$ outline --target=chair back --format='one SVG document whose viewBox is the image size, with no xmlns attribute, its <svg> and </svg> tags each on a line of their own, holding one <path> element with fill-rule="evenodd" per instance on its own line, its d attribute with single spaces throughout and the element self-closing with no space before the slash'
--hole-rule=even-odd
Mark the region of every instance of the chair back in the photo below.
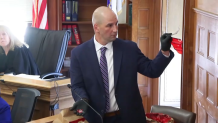
<svg viewBox="0 0 218 123">
<path fill-rule="evenodd" d="M 173 118 L 176 123 L 195 123 L 196 115 L 195 113 L 187 111 L 187 110 L 177 108 L 168 106 L 164 106 L 154 105 L 151 107 L 151 113 L 161 113 L 166 114 Z"/>
<path fill-rule="evenodd" d="M 35 106 L 37 100 L 38 99 L 36 98 L 40 96 L 40 92 L 38 90 L 31 88 L 18 88 L 18 89 L 15 95 L 15 99 L 13 104 L 11 112 L 11 116 L 13 123 L 24 123 L 30 121 L 32 121 L 31 120 Z"/>
<path fill-rule="evenodd" d="M 47 30 L 31 27 L 27 27 L 25 35 L 24 40 L 29 46 L 29 49 L 33 56 L 40 71 L 41 75 L 43 74 L 57 72 L 58 74 L 61 70 L 63 64 L 67 49 L 68 43 L 69 40 L 71 35 L 71 31 L 69 30 L 62 30 L 58 31 L 54 30 Z"/>
</svg>

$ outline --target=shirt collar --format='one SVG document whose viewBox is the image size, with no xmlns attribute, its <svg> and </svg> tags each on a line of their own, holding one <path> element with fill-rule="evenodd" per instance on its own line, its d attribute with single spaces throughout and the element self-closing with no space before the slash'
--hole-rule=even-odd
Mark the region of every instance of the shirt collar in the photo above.
<svg viewBox="0 0 218 123">
<path fill-rule="evenodd" d="M 112 42 L 110 42 L 105 45 L 103 45 L 96 41 L 98 40 L 95 39 L 95 35 L 94 37 L 94 42 L 96 51 L 100 50 L 100 48 L 105 47 L 109 50 L 112 49 Z"/>
</svg>

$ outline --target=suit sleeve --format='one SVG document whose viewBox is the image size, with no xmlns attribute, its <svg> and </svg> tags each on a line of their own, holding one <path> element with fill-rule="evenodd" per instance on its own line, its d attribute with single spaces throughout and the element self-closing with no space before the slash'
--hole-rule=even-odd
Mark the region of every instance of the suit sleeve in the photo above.
<svg viewBox="0 0 218 123">
<path fill-rule="evenodd" d="M 137 68 L 138 72 L 148 77 L 152 78 L 156 78 L 160 76 L 168 65 L 174 56 L 174 54 L 170 49 L 170 57 L 168 58 L 163 55 L 161 51 L 160 50 L 156 57 L 152 60 L 151 60 L 143 54 L 139 48 L 137 47 L 138 60 L 137 61 Z"/>
<path fill-rule="evenodd" d="M 84 80 L 83 82 L 83 77 L 79 62 L 77 56 L 76 52 L 73 52 L 76 50 L 72 50 L 71 54 L 71 58 L 70 73 L 71 81 L 72 91 L 72 95 L 75 101 L 78 101 L 80 98 L 81 97 L 82 98 L 88 99 L 87 93 L 85 89 Z M 77 94 L 80 96 L 80 97 L 78 97 Z"/>
</svg>

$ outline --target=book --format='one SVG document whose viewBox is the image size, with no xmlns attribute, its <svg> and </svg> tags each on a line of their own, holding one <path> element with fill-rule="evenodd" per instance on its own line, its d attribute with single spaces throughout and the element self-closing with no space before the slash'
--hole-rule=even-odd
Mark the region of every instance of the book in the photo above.
<svg viewBox="0 0 218 123">
<path fill-rule="evenodd" d="M 72 0 L 66 0 L 65 3 L 65 9 L 66 7 L 65 12 L 65 20 L 67 21 L 71 21 L 72 10 L 72 6 L 71 3 L 72 5 Z"/>
<path fill-rule="evenodd" d="M 129 14 L 128 19 L 128 23 L 131 27 L 132 25 L 132 3 L 130 3 L 129 5 L 129 9 L 128 16 Z"/>
<path fill-rule="evenodd" d="M 76 43 L 77 45 L 81 44 L 81 39 L 79 34 L 78 25 L 72 25 L 74 37 L 75 37 Z"/>
<path fill-rule="evenodd" d="M 71 25 L 72 29 L 71 27 L 72 31 L 71 29 L 72 34 L 71 35 L 72 39 L 71 42 L 72 40 L 72 45 L 76 45 L 77 44 L 76 41 L 75 37 L 73 33 L 73 25 Z"/>
<path fill-rule="evenodd" d="M 66 1 L 64 0 L 62 2 L 62 21 L 66 21 L 66 14 L 65 16 L 66 12 Z"/>
<path fill-rule="evenodd" d="M 70 30 L 72 33 L 72 25 L 67 25 L 67 30 Z M 68 42 L 68 45 L 72 45 L 72 34 Z"/>
<path fill-rule="evenodd" d="M 67 30 L 67 25 L 62 25 L 62 30 Z"/>
<path fill-rule="evenodd" d="M 71 19 L 71 21 L 78 21 L 78 1 L 74 0 L 72 2 L 72 7 L 71 5 L 72 9 L 72 13 L 70 14 L 72 14 Z"/>
</svg>

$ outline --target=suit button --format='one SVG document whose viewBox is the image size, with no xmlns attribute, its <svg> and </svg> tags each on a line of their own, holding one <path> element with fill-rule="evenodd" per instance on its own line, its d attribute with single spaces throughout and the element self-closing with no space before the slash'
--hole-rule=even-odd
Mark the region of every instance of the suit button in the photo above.
<svg viewBox="0 0 218 123">
<path fill-rule="evenodd" d="M 102 113 L 104 113 L 104 110 L 101 110 Z"/>
<path fill-rule="evenodd" d="M 105 98 L 105 95 L 103 95 L 103 98 Z"/>
</svg>

